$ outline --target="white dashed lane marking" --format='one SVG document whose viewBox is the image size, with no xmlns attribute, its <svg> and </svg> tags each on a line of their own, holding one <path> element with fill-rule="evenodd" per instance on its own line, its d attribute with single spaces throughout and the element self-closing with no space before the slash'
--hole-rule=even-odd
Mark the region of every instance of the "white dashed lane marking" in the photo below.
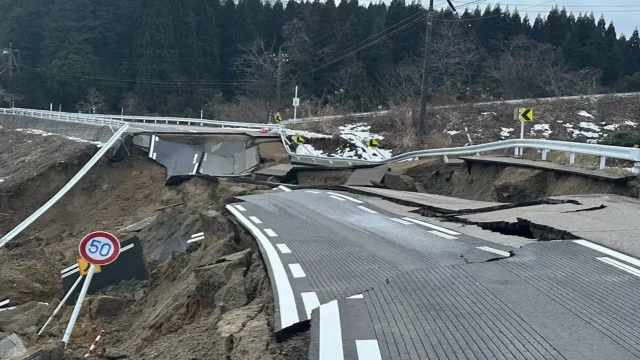
<svg viewBox="0 0 640 360">
<path fill-rule="evenodd" d="M 276 244 L 281 253 L 286 254 L 292 253 L 291 252 L 291 251 L 286 244 Z"/>
<path fill-rule="evenodd" d="M 239 205 L 234 205 L 237 209 L 243 212 L 247 211 L 246 210 L 243 206 Z"/>
<path fill-rule="evenodd" d="M 460 235 L 460 233 L 451 230 L 435 225 L 415 219 L 407 217 L 405 217 L 404 220 L 410 221 L 417 224 L 428 227 L 437 231 L 451 235 Z"/>
<path fill-rule="evenodd" d="M 306 277 L 306 275 L 303 270 L 300 264 L 296 263 L 292 264 L 289 264 L 289 267 L 294 278 L 299 278 Z"/>
<path fill-rule="evenodd" d="M 454 236 L 448 235 L 440 232 L 438 231 L 433 230 L 431 231 L 427 231 L 430 233 L 446 239 L 452 240 L 453 239 L 458 239 Z"/>
<path fill-rule="evenodd" d="M 256 224 L 260 224 L 262 223 L 258 218 L 254 216 L 251 216 L 248 218 L 252 220 L 250 221 L 252 221 Z"/>
<path fill-rule="evenodd" d="M 612 259 L 607 257 L 599 257 L 595 259 L 603 262 L 613 266 L 624 271 L 636 276 L 640 277 L 640 270 L 638 269 L 618 261 Z"/>
<path fill-rule="evenodd" d="M 348 196 L 342 194 L 331 192 L 327 192 L 327 194 L 340 197 L 355 203 L 359 204 L 363 204 L 364 202 Z"/>
<path fill-rule="evenodd" d="M 333 195 L 330 196 L 330 197 L 340 201 L 346 201 L 346 199 Z"/>
<path fill-rule="evenodd" d="M 277 237 L 277 234 L 271 229 L 264 229 L 265 233 L 269 236 L 272 237 Z"/>
<path fill-rule="evenodd" d="M 358 206 L 358 208 L 372 214 L 376 214 L 379 213 L 375 211 L 364 206 Z"/>
<path fill-rule="evenodd" d="M 411 225 L 413 224 L 409 222 L 401 219 L 395 218 L 390 218 L 390 220 L 397 222 L 401 224 L 407 225 Z"/>
<path fill-rule="evenodd" d="M 311 319 L 311 317 L 312 311 L 320 306 L 319 300 L 316 293 L 314 292 L 302 292 L 301 294 L 307 315 L 307 319 Z"/>
<path fill-rule="evenodd" d="M 510 257 L 512 255 L 508 252 L 500 250 L 485 246 L 481 246 L 483 247 L 477 247 L 477 249 L 489 252 L 506 257 Z"/>
</svg>

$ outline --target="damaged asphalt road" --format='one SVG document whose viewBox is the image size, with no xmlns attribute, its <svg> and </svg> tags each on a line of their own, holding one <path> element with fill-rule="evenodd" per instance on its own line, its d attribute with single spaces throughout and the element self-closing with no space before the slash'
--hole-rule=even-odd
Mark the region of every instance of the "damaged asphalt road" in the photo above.
<svg viewBox="0 0 640 360">
<path fill-rule="evenodd" d="M 311 341 L 308 358 L 315 360 L 366 359 L 600 359 L 612 356 L 617 359 L 640 359 L 640 348 L 633 339 L 640 330 L 636 325 L 640 319 L 633 309 L 640 305 L 640 297 L 635 290 L 640 283 L 640 269 L 630 266 L 628 256 L 585 240 L 534 242 L 517 249 L 467 235 L 463 226 L 450 227 L 423 217 L 406 217 L 377 206 L 366 197 L 337 191 L 279 189 L 272 193 L 240 197 L 241 202 L 228 205 L 227 209 L 257 240 L 272 283 L 276 317 L 275 332 L 282 334 L 302 323 L 311 322 Z M 505 223 L 526 224 L 533 239 L 542 234 L 549 237 L 555 228 L 525 219 L 530 215 L 557 217 L 548 207 L 563 211 L 594 207 L 592 203 L 569 199 L 560 199 L 525 207 L 510 207 L 488 213 L 504 212 Z M 578 217 L 611 208 L 608 203 L 602 210 L 572 213 Z M 568 231 L 563 235 L 565 239 L 578 239 Z M 489 214 L 479 212 L 468 216 L 483 216 Z"/>
</svg>

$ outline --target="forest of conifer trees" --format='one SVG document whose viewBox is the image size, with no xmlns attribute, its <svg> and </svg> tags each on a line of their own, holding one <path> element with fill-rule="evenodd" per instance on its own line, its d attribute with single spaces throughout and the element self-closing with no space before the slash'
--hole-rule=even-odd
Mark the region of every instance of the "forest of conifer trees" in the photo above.
<svg viewBox="0 0 640 360">
<path fill-rule="evenodd" d="M 397 0 L 363 6 L 357 0 L 289 2 L 250 0 L 0 0 L 0 45 L 16 49 L 17 68 L 10 77 L 7 70 L 0 75 L 0 86 L 17 98 L 15 106 L 45 108 L 53 103 L 67 111 L 119 112 L 122 107 L 126 113 L 197 116 L 204 107 L 208 117 L 215 117 L 221 106 L 234 102 L 253 105 L 265 111 L 281 111 L 290 104 L 294 86 L 298 85 L 301 99 L 318 106 L 328 106 L 357 111 L 393 106 L 419 97 L 425 26 L 425 10 L 420 3 Z M 433 22 L 433 58 L 429 69 L 431 101 L 445 103 L 512 98 L 554 96 L 600 92 L 640 90 L 640 37 L 637 30 L 628 36 L 618 34 L 613 24 L 593 13 L 571 14 L 559 6 L 533 19 L 522 17 L 514 8 L 494 7 L 460 9 L 460 15 L 447 11 L 436 12 Z"/>
</svg>

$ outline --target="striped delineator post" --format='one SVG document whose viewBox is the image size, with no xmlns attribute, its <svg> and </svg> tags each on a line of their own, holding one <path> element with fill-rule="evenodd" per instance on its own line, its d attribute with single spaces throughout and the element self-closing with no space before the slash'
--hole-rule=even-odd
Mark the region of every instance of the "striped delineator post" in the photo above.
<svg viewBox="0 0 640 360">
<path fill-rule="evenodd" d="M 104 330 L 101 330 L 100 332 L 94 341 L 87 352 L 84 357 L 86 358 L 90 356 L 94 351 L 97 346 L 97 345 L 102 338 L 104 334 Z"/>
</svg>

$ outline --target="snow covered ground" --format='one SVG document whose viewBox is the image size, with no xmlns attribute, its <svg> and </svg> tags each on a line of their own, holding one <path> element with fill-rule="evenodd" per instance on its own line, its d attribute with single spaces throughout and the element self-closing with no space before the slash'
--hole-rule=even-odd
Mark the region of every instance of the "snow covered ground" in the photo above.
<svg viewBox="0 0 640 360">
<path fill-rule="evenodd" d="M 64 135 L 53 133 L 48 132 L 36 129 L 24 129 L 19 128 L 14 130 L 20 132 L 24 133 L 45 136 L 59 136 L 75 142 L 89 143 L 94 144 L 100 147 L 104 144 L 98 141 L 91 141 L 79 138 Z"/>
</svg>

